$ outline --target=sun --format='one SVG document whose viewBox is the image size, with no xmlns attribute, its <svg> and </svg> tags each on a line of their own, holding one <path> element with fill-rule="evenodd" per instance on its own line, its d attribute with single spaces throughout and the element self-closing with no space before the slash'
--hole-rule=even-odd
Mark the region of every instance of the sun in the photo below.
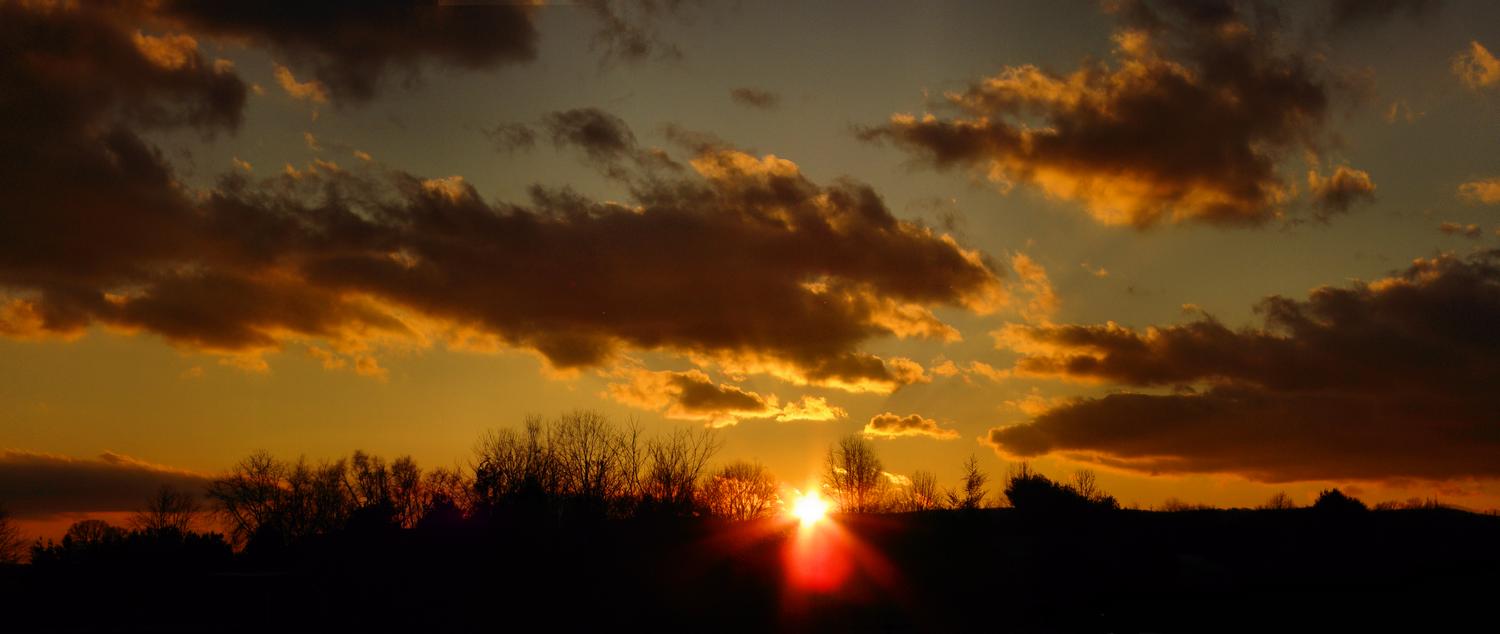
<svg viewBox="0 0 1500 634">
<path fill-rule="evenodd" d="M 797 517 L 804 527 L 812 525 L 825 518 L 828 510 L 828 503 L 822 499 L 816 491 L 812 491 L 801 496 L 794 504 L 792 514 Z"/>
</svg>

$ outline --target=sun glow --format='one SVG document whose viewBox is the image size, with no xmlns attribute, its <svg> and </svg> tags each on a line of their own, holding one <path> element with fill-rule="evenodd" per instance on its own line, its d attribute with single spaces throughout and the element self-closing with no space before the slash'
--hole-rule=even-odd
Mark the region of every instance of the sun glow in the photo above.
<svg viewBox="0 0 1500 634">
<path fill-rule="evenodd" d="M 825 518 L 828 510 L 828 503 L 822 499 L 817 492 L 813 491 L 803 495 L 794 502 L 792 514 L 797 517 L 803 526 L 810 526 Z"/>
</svg>

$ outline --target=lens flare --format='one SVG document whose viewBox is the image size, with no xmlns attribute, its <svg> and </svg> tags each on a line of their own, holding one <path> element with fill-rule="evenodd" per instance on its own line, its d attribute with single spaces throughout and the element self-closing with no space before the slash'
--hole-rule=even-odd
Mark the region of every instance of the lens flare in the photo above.
<svg viewBox="0 0 1500 634">
<path fill-rule="evenodd" d="M 803 495 L 794 504 L 792 515 L 796 516 L 803 526 L 810 526 L 825 518 L 828 510 L 828 503 L 822 499 L 817 492 L 813 491 Z"/>
</svg>

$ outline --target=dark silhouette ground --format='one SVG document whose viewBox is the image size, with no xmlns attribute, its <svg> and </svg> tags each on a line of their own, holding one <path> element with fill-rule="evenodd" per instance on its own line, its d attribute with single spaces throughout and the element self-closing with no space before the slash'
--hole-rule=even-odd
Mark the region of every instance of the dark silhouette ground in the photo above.
<svg viewBox="0 0 1500 634">
<path fill-rule="evenodd" d="M 5 568 L 0 574 L 5 631 L 309 631 L 1001 631 L 1040 632 L 1387 631 L 1408 626 L 1425 632 L 1479 617 L 1467 630 L 1492 627 L 1500 572 L 1500 518 L 1447 509 L 1342 512 L 1311 508 L 1279 511 L 1213 510 L 1172 512 L 1114 511 L 1029 512 L 1003 509 L 835 517 L 809 534 L 784 517 L 745 523 L 671 517 L 567 522 L 530 519 L 425 521 L 418 529 L 358 526 L 279 549 L 256 544 L 238 554 L 200 548 L 185 555 L 168 547 L 119 552 L 87 561 L 58 561 Z"/>
</svg>

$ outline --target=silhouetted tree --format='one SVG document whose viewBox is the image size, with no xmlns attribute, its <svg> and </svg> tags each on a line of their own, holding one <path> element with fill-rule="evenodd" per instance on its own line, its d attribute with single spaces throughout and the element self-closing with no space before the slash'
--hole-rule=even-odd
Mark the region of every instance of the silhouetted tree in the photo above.
<svg viewBox="0 0 1500 634">
<path fill-rule="evenodd" d="M 905 491 L 900 501 L 901 510 L 912 511 L 921 511 L 937 509 L 942 505 L 943 500 L 942 495 L 939 491 L 936 477 L 931 471 L 919 470 L 912 473 L 910 486 Z"/>
<path fill-rule="evenodd" d="M 1338 513 L 1361 512 L 1368 510 L 1365 504 L 1356 498 L 1348 496 L 1339 489 L 1335 488 L 1328 490 L 1322 490 L 1312 506 L 1314 510 L 1329 513 Z"/>
<path fill-rule="evenodd" d="M 550 439 L 557 464 L 558 485 L 562 494 L 571 501 L 574 507 L 596 513 L 608 511 L 611 503 L 631 495 L 637 476 L 628 470 L 636 467 L 627 460 L 628 436 L 615 428 L 606 417 L 595 411 L 577 410 L 561 416 L 553 423 Z"/>
<path fill-rule="evenodd" d="M 647 444 L 648 467 L 642 487 L 647 504 L 655 508 L 677 512 L 691 512 L 697 494 L 697 484 L 708 462 L 722 445 L 714 430 L 701 428 L 697 430 L 676 429 L 663 440 L 653 440 Z"/>
<path fill-rule="evenodd" d="M 772 513 L 779 500 L 776 480 L 766 468 L 758 462 L 736 461 L 720 468 L 707 476 L 702 488 L 704 506 L 710 515 L 737 520 L 750 520 L 766 516 Z"/>
<path fill-rule="evenodd" d="M 883 502 L 887 481 L 883 474 L 882 463 L 876 455 L 873 445 L 860 434 L 852 434 L 842 438 L 830 448 L 825 459 L 823 482 L 839 511 L 853 513 L 865 513 L 879 511 Z"/>
<path fill-rule="evenodd" d="M 1176 497 L 1170 497 L 1163 501 L 1161 510 L 1165 512 L 1175 512 L 1206 511 L 1215 510 L 1214 506 L 1210 504 L 1186 502 Z"/>
<path fill-rule="evenodd" d="M 1008 476 L 1004 493 L 1012 507 L 1020 510 L 1046 512 L 1074 512 L 1092 510 L 1113 510 L 1118 508 L 1118 503 L 1113 497 L 1099 493 L 1093 498 L 1084 495 L 1072 486 L 1058 483 L 1031 468 L 1028 463 L 1023 462 L 1015 467 Z"/>
<path fill-rule="evenodd" d="M 451 469 L 440 467 L 429 470 L 424 474 L 421 489 L 421 507 L 425 516 L 437 509 L 450 516 L 457 514 L 458 518 L 466 515 L 472 507 L 473 480 L 457 468 Z"/>
<path fill-rule="evenodd" d="M 130 522 L 136 529 L 144 531 L 175 531 L 179 533 L 187 533 L 201 510 L 197 497 L 194 493 L 176 489 L 168 485 L 164 485 L 146 501 L 143 508 L 137 511 Z"/>
<path fill-rule="evenodd" d="M 1296 505 L 1292 498 L 1283 491 L 1273 495 L 1265 502 L 1258 507 L 1260 510 L 1288 510 L 1295 509 Z"/>
<path fill-rule="evenodd" d="M 1096 474 L 1092 470 L 1086 469 L 1080 469 L 1074 473 L 1070 487 L 1076 492 L 1097 507 L 1113 509 L 1119 508 L 1118 501 L 1098 487 Z"/>
<path fill-rule="evenodd" d="M 523 433 L 510 429 L 487 432 L 478 442 L 475 449 L 477 461 L 474 466 L 473 499 L 475 505 L 489 512 L 504 508 L 525 507 L 534 511 L 545 509 L 560 494 L 558 461 L 543 421 L 540 416 L 527 416 Z"/>
<path fill-rule="evenodd" d="M 286 474 L 286 466 L 266 451 L 258 451 L 236 464 L 227 475 L 213 480 L 209 485 L 207 495 L 215 504 L 217 512 L 229 527 L 231 536 L 236 543 L 243 544 L 256 534 L 277 524 L 285 492 L 282 487 Z"/>
<path fill-rule="evenodd" d="M 18 563 L 25 551 L 25 547 L 19 527 L 12 518 L 9 512 L 4 506 L 0 504 L 0 564 L 11 564 Z"/>
<path fill-rule="evenodd" d="M 977 457 L 971 454 L 964 464 L 963 471 L 959 488 L 948 493 L 948 500 L 951 508 L 966 510 L 980 509 L 988 492 L 985 486 L 988 481 L 988 475 L 979 470 Z"/>
<path fill-rule="evenodd" d="M 98 519 L 87 519 L 73 523 L 66 532 L 63 538 L 65 542 L 85 547 L 121 540 L 125 534 L 125 530 Z"/>
</svg>

